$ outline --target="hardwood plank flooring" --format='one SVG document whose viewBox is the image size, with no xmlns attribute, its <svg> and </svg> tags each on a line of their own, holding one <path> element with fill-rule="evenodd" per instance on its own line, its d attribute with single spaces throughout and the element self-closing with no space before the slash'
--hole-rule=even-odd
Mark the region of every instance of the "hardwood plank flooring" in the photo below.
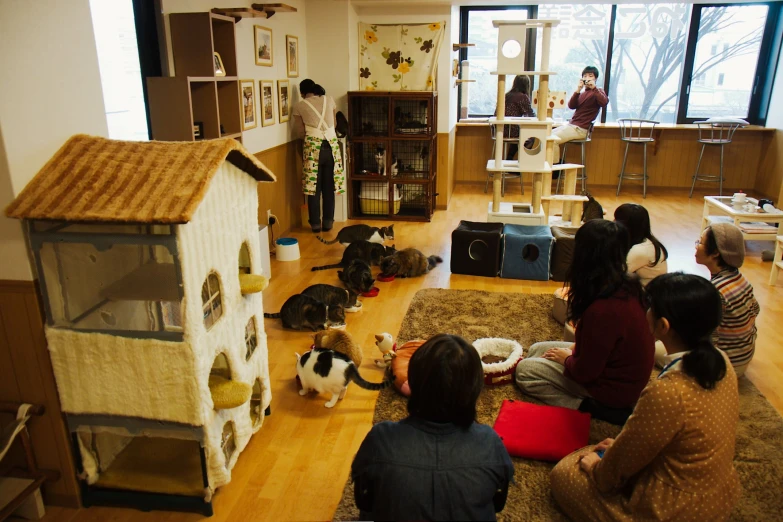
<svg viewBox="0 0 783 522">
<path fill-rule="evenodd" d="M 264 320 L 268 341 L 272 394 L 271 414 L 246 448 L 233 471 L 233 482 L 219 490 L 214 497 L 214 521 L 261 520 L 330 520 L 340 498 L 353 456 L 370 427 L 376 394 L 352 385 L 344 400 L 331 410 L 324 407 L 326 396 L 300 398 L 295 385 L 295 352 L 303 353 L 312 343 L 312 333 L 285 331 L 278 320 Z M 367 380 L 381 381 L 382 371 L 374 366 L 373 359 L 379 356 L 373 340 L 374 333 L 389 332 L 396 334 L 413 295 L 421 288 L 477 289 L 502 292 L 551 293 L 560 283 L 453 275 L 449 273 L 450 235 L 461 219 L 484 221 L 490 195 L 483 194 L 483 174 L 480 184 L 457 184 L 448 210 L 435 212 L 431 223 L 395 222 L 396 247 L 415 246 L 428 255 L 437 253 L 445 262 L 424 277 L 377 284 L 381 295 L 363 300 L 362 312 L 347 315 L 348 330 L 363 347 L 365 356 L 360 371 Z M 654 232 L 670 251 L 669 269 L 709 276 L 707 271 L 693 261 L 694 241 L 699 237 L 704 190 L 689 200 L 686 189 L 649 188 L 647 200 L 641 198 L 641 187 L 629 184 L 617 198 L 614 186 L 590 187 L 593 194 L 603 205 L 610 220 L 617 205 L 627 202 L 642 203 L 651 213 Z M 783 285 L 767 286 L 770 263 L 761 261 L 761 250 L 771 248 L 772 242 L 749 242 L 743 273 L 753 285 L 762 310 L 757 322 L 759 330 L 756 353 L 747 375 L 779 411 L 783 413 L 783 393 L 779 384 L 783 376 L 783 355 L 778 347 L 783 334 Z M 264 293 L 264 310 L 276 312 L 289 296 L 317 282 L 338 284 L 336 270 L 311 272 L 309 268 L 341 258 L 342 246 L 321 244 L 312 233 L 300 229 L 288 234 L 300 240 L 301 259 L 290 262 L 272 261 L 272 282 Z M 200 515 L 158 512 L 144 513 L 133 510 L 95 507 L 81 510 L 51 508 L 44 520 L 60 522 L 114 520 L 185 522 L 200 519 Z M 509 191 L 506 200 L 518 199 L 518 189 Z M 530 201 L 529 186 L 522 201 Z M 325 236 L 334 237 L 334 230 Z"/>
</svg>

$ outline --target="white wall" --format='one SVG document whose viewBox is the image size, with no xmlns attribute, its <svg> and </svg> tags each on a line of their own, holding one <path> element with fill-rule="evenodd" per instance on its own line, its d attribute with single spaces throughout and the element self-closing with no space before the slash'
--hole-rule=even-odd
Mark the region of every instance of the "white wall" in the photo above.
<svg viewBox="0 0 783 522">
<path fill-rule="evenodd" d="M 276 13 L 270 19 L 256 18 L 244 18 L 235 25 L 237 52 L 238 77 L 243 80 L 255 80 L 256 98 L 256 110 L 260 115 L 259 94 L 259 80 L 271 80 L 275 82 L 275 124 L 265 127 L 261 126 L 260 121 L 256 128 L 243 132 L 243 145 L 253 154 L 291 141 L 291 122 L 280 124 L 277 94 L 277 80 L 290 80 L 292 104 L 298 101 L 298 89 L 294 89 L 301 80 L 308 77 L 308 61 L 307 56 L 308 40 L 305 21 L 305 0 L 286 0 L 286 4 L 298 9 L 296 13 Z M 230 7 L 249 7 L 255 0 L 239 0 L 232 2 L 217 3 L 213 0 L 162 0 L 161 7 L 164 14 L 167 39 L 169 34 L 168 14 L 180 12 L 206 12 L 217 6 Z M 259 66 L 255 64 L 254 53 L 254 24 L 272 29 L 273 63 L 271 67 Z M 299 62 L 300 76 L 296 78 L 287 78 L 285 52 L 285 40 L 287 34 L 297 36 L 299 40 Z M 170 72 L 175 73 L 170 41 L 167 44 Z"/>
<path fill-rule="evenodd" d="M 1 0 L 0 5 L 0 30 L 2 50 L 0 54 L 0 137 L 0 207 L 5 207 L 72 134 L 83 133 L 102 136 L 108 135 L 96 48 L 88 0 Z M 18 221 L 0 217 L 0 279 L 32 280 L 32 274 Z"/>
</svg>

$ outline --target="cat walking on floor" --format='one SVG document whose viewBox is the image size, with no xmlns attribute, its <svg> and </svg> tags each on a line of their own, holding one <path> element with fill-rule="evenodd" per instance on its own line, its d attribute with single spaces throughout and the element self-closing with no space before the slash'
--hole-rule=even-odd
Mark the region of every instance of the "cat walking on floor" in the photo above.
<svg viewBox="0 0 783 522">
<path fill-rule="evenodd" d="M 353 242 L 362 240 L 374 243 L 382 243 L 386 240 L 394 240 L 393 224 L 387 227 L 375 227 L 364 224 L 345 226 L 338 233 L 335 239 L 331 240 L 326 240 L 320 236 L 316 236 L 318 240 L 325 244 L 330 245 L 338 242 L 345 246 L 347 246 Z"/>
<path fill-rule="evenodd" d="M 362 378 L 358 371 L 356 366 L 347 355 L 330 350 L 315 348 L 301 356 L 297 352 L 297 374 L 303 387 L 298 393 L 303 396 L 313 390 L 319 393 L 330 392 L 332 398 L 324 405 L 328 408 L 332 408 L 338 400 L 343 399 L 346 393 L 348 384 L 352 382 L 365 389 L 377 391 L 392 385 L 393 375 L 380 383 L 369 382 Z"/>
</svg>

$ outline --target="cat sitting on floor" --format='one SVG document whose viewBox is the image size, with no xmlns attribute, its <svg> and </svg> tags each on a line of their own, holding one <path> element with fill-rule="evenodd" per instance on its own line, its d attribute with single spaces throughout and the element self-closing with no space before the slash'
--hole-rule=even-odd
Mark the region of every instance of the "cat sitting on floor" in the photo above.
<svg viewBox="0 0 783 522">
<path fill-rule="evenodd" d="M 381 274 L 385 277 L 395 276 L 403 278 L 410 277 L 416 277 L 425 274 L 444 260 L 438 256 L 433 255 L 428 257 L 418 250 L 414 248 L 406 248 L 384 258 L 381 262 Z"/>
<path fill-rule="evenodd" d="M 329 306 L 307 295 L 295 294 L 287 299 L 279 313 L 264 313 L 264 317 L 272 319 L 278 318 L 282 320 L 283 327 L 298 330 L 310 329 L 314 331 L 325 330 L 328 325 L 345 325 L 345 314 L 343 306 Z"/>
<path fill-rule="evenodd" d="M 362 349 L 353 339 L 349 333 L 345 331 L 332 329 L 318 332 L 314 335 L 314 347 L 331 350 L 347 355 L 358 368 L 361 364 L 363 359 Z"/>
<path fill-rule="evenodd" d="M 297 374 L 303 388 L 298 393 L 303 396 L 313 390 L 319 393 L 327 392 L 331 394 L 331 399 L 325 403 L 326 408 L 331 408 L 340 400 L 344 398 L 348 384 L 352 381 L 362 388 L 377 391 L 390 386 L 393 381 L 393 375 L 380 383 L 374 383 L 364 380 L 359 373 L 356 366 L 347 355 L 330 350 L 315 348 L 301 356 L 297 353 Z"/>
<path fill-rule="evenodd" d="M 591 220 L 604 218 L 604 211 L 600 203 L 596 200 L 593 197 L 589 192 L 583 191 L 581 195 L 587 197 L 588 201 L 583 202 L 583 212 L 581 218 L 582 222 L 586 222 Z"/>
<path fill-rule="evenodd" d="M 374 227 L 364 224 L 345 226 L 338 233 L 336 238 L 332 240 L 327 240 L 319 236 L 315 236 L 323 243 L 329 245 L 338 242 L 345 246 L 349 245 L 353 242 L 362 240 L 374 243 L 382 243 L 386 240 L 394 240 L 394 224 L 387 227 Z"/>
</svg>

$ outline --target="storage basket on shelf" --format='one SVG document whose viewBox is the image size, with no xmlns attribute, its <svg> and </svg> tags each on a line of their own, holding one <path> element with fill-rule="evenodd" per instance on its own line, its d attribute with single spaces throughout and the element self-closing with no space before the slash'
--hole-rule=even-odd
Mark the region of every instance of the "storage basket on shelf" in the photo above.
<svg viewBox="0 0 783 522">
<path fill-rule="evenodd" d="M 389 188 L 387 182 L 363 181 L 361 187 L 359 198 L 361 212 L 364 214 L 385 215 L 389 215 Z M 396 185 L 394 188 L 394 203 L 393 214 L 399 214 L 402 197 L 399 190 Z"/>
</svg>

